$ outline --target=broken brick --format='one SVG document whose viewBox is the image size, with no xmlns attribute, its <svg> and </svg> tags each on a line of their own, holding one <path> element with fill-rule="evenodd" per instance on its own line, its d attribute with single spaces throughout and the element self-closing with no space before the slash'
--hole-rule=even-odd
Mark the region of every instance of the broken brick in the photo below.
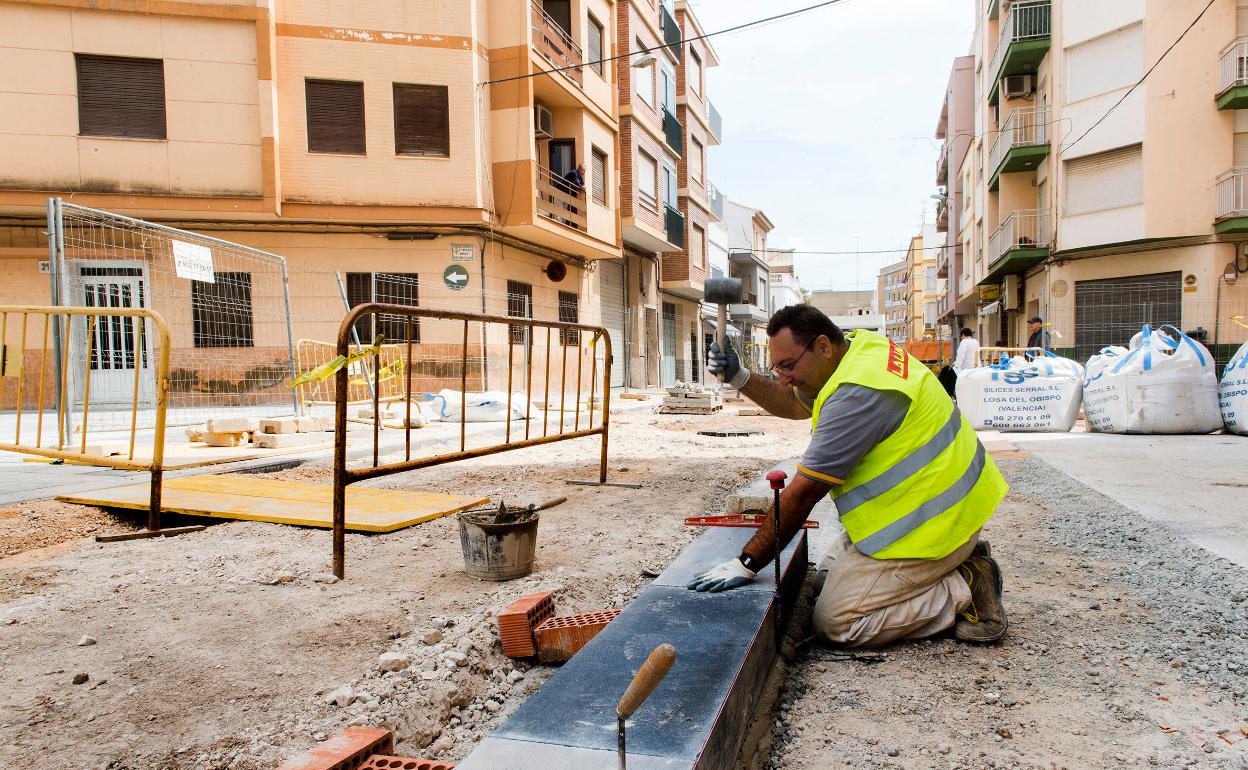
<svg viewBox="0 0 1248 770">
<path fill-rule="evenodd" d="M 536 655 L 535 628 L 554 614 L 554 603 L 549 592 L 545 592 L 521 597 L 499 613 L 497 621 L 504 654 L 514 658 L 529 657 Z"/>
<path fill-rule="evenodd" d="M 360 765 L 358 770 L 453 770 L 455 766 L 453 763 L 417 758 L 408 758 L 376 754 L 366 760 L 364 764 Z"/>
<path fill-rule="evenodd" d="M 295 758 L 282 764 L 278 770 L 357 770 L 365 760 L 377 754 L 388 755 L 393 751 L 393 737 L 390 731 L 378 728 L 350 727 Z"/>
<path fill-rule="evenodd" d="M 543 663 L 565 662 L 570 659 L 607 625 L 611 621 L 620 614 L 620 609 L 607 611 L 549 618 L 540 624 L 536 630 L 536 637 L 539 661 Z"/>
</svg>

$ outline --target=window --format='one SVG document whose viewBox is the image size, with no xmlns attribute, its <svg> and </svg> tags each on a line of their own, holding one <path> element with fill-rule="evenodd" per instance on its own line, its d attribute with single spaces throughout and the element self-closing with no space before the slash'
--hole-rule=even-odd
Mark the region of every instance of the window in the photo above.
<svg viewBox="0 0 1248 770">
<path fill-rule="evenodd" d="M 418 273 L 365 273 L 351 272 L 346 275 L 348 303 L 352 308 L 371 302 L 394 304 L 415 307 L 419 307 Z M 407 342 L 407 317 L 384 314 L 361 317 L 355 324 L 355 331 L 361 344 L 370 345 L 377 335 L 382 335 L 387 343 Z M 412 318 L 412 342 L 420 342 L 419 319 Z"/>
<path fill-rule="evenodd" d="M 607 197 L 608 182 L 607 177 L 607 155 L 598 149 L 593 147 L 591 154 L 591 178 L 590 182 L 593 202 L 604 206 L 608 206 Z"/>
<path fill-rule="evenodd" d="M 646 104 L 653 106 L 654 102 L 654 73 L 655 67 L 645 67 L 638 69 L 631 69 L 636 84 L 635 89 L 640 100 Z M 649 49 L 638 39 L 636 50 L 640 52 L 645 52 Z"/>
<path fill-rule="evenodd" d="M 166 139 L 166 124 L 163 64 L 162 60 L 108 56 L 76 55 L 79 125 L 79 135 L 155 139 Z"/>
<path fill-rule="evenodd" d="M 691 45 L 689 52 L 689 61 L 688 84 L 695 94 L 701 95 L 702 91 L 702 62 L 698 54 Z"/>
<path fill-rule="evenodd" d="M 704 229 L 695 224 L 689 227 L 690 236 L 688 248 L 688 252 L 691 264 L 706 268 L 705 237 Z"/>
<path fill-rule="evenodd" d="M 435 157 L 449 157 L 449 107 L 448 88 L 444 86 L 393 83 L 395 155 Z"/>
<path fill-rule="evenodd" d="M 1144 37 L 1142 23 L 1131 26 L 1066 49 L 1066 102 L 1070 103 L 1130 86 L 1142 77 L 1144 69 Z"/>
<path fill-rule="evenodd" d="M 524 318 L 532 318 L 532 285 L 521 282 L 508 280 L 507 285 L 507 315 L 511 317 Z M 529 327 L 521 325 L 509 325 L 509 340 L 511 344 L 521 344 L 525 343 Z"/>
<path fill-rule="evenodd" d="M 1138 204 L 1142 202 L 1142 144 L 1065 161 L 1066 181 L 1066 215 L 1077 215 Z"/>
<path fill-rule="evenodd" d="M 657 210 L 657 168 L 655 160 L 639 149 L 638 154 L 637 188 L 639 197 L 643 203 L 653 210 Z"/>
<path fill-rule="evenodd" d="M 236 347 L 254 347 L 253 317 L 251 291 L 251 275 L 247 272 L 214 272 L 214 284 L 191 280 L 191 293 L 193 321 L 193 346 L 197 348 Z"/>
<path fill-rule="evenodd" d="M 590 13 L 588 19 L 588 36 L 586 53 L 592 69 L 601 76 L 604 72 L 604 65 L 602 61 L 604 57 L 603 45 L 604 35 L 604 26 Z"/>
<path fill-rule="evenodd" d="M 578 295 L 574 292 L 558 291 L 558 307 L 559 321 L 567 323 L 579 323 Z M 578 346 L 580 341 L 578 330 L 564 330 L 560 329 L 560 345 L 565 346 Z"/>
<path fill-rule="evenodd" d="M 308 151 L 313 153 L 366 154 L 363 83 L 359 82 L 307 79 L 305 83 L 305 90 Z"/>
<path fill-rule="evenodd" d="M 691 138 L 690 145 L 689 161 L 688 172 L 691 180 L 701 183 L 703 182 L 703 169 L 704 149 L 702 144 L 695 139 Z"/>
</svg>

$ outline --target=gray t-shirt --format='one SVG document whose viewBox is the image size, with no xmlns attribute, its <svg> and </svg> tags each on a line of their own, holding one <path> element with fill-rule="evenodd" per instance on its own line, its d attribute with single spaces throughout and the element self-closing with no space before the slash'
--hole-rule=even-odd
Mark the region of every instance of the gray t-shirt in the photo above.
<svg viewBox="0 0 1248 770">
<path fill-rule="evenodd" d="M 854 384 L 840 385 L 824 404 L 810 442 L 798 466 L 798 472 L 810 479 L 828 485 L 841 485 L 868 451 L 893 434 L 903 421 L 910 405 L 910 399 L 899 391 L 877 390 Z M 799 400 L 809 408 L 813 404 L 799 395 Z"/>
</svg>

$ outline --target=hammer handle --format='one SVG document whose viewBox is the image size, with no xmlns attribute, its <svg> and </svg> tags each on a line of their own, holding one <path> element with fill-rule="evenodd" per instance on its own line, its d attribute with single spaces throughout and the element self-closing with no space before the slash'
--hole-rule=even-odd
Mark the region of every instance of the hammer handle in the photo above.
<svg viewBox="0 0 1248 770">
<path fill-rule="evenodd" d="M 718 303 L 717 316 L 717 343 L 721 354 L 726 352 L 725 344 L 727 319 L 727 305 Z"/>
<path fill-rule="evenodd" d="M 676 658 L 676 650 L 670 643 L 663 643 L 654 649 L 643 664 L 618 703 L 616 710 L 618 719 L 627 719 L 639 708 L 669 671 Z"/>
</svg>

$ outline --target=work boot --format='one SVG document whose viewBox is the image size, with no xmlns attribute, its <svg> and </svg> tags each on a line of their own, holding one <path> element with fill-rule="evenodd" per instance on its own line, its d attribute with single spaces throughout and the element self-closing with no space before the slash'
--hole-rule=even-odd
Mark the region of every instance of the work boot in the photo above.
<svg viewBox="0 0 1248 770">
<path fill-rule="evenodd" d="M 1006 632 L 1008 624 L 1003 603 L 1002 582 L 999 566 L 991 556 L 974 553 L 968 560 L 958 567 L 959 574 L 965 579 L 971 592 L 971 603 L 961 614 L 955 625 L 955 635 L 957 639 L 970 642 L 987 643 L 998 641 Z"/>
</svg>

